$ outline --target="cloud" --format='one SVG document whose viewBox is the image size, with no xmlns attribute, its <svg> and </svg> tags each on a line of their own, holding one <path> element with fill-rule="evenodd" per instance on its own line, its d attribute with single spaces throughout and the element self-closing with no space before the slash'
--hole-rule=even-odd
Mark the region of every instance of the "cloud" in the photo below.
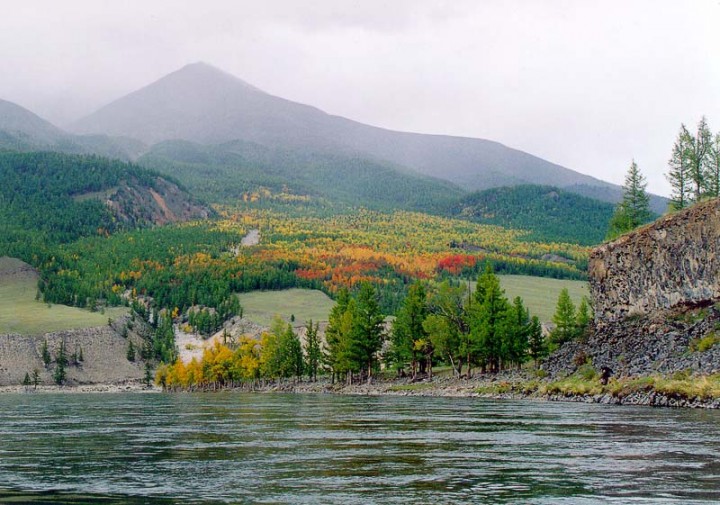
<svg viewBox="0 0 720 505">
<path fill-rule="evenodd" d="M 720 60 L 715 53 L 720 45 L 720 5 L 715 1 L 680 2 L 670 1 L 529 1 L 335 0 L 239 2 L 233 1 L 194 2 L 181 0 L 110 2 L 4 1 L 5 15 L 0 18 L 0 57 L 6 73 L 0 81 L 0 97 L 15 101 L 58 123 L 65 123 L 192 61 L 210 62 L 269 92 L 371 124 L 396 129 L 489 138 L 619 184 L 634 157 L 656 192 L 668 192 L 663 176 L 673 140 L 681 122 L 693 124 L 705 113 L 715 131 L 720 130 Z"/>
</svg>

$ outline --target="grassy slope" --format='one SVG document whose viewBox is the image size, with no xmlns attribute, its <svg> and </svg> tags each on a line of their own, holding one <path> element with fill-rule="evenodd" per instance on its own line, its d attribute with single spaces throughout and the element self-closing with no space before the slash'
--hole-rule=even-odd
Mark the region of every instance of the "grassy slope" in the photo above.
<svg viewBox="0 0 720 505">
<path fill-rule="evenodd" d="M 289 321 L 290 315 L 295 314 L 295 325 L 304 324 L 307 320 L 320 321 L 327 321 L 329 313 L 334 303 L 327 295 L 320 291 L 303 289 L 289 289 L 278 291 L 259 291 L 239 294 L 239 298 L 244 311 L 244 315 L 253 321 L 262 324 L 269 325 L 274 317 L 279 314 L 284 320 Z"/>
<path fill-rule="evenodd" d="M 40 334 L 48 332 L 106 325 L 109 317 L 116 317 L 127 309 L 121 308 L 108 310 L 105 314 L 95 313 L 86 310 L 60 305 L 48 305 L 34 300 L 37 288 L 37 276 L 32 272 L 17 273 L 17 269 L 23 264 L 18 260 L 7 258 L 0 258 L 0 333 Z"/>
<path fill-rule="evenodd" d="M 571 297 L 576 306 L 580 303 L 581 297 L 589 295 L 587 283 L 583 281 L 564 280 L 516 275 L 501 275 L 500 278 L 502 287 L 511 301 L 516 295 L 522 298 L 532 315 L 537 315 L 542 322 L 550 322 L 555 311 L 558 296 L 563 287 L 568 288 Z"/>
</svg>

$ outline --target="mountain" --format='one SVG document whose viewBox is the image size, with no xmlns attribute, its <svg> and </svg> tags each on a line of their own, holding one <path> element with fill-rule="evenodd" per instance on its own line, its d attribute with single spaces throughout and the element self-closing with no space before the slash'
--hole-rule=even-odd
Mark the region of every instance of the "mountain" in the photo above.
<svg viewBox="0 0 720 505">
<path fill-rule="evenodd" d="M 418 174 L 384 161 L 338 153 L 310 151 L 293 147 L 272 147 L 245 141 L 234 141 L 216 145 L 204 145 L 191 142 L 174 140 L 161 142 L 153 146 L 148 152 L 138 159 L 138 163 L 181 180 L 198 196 L 206 200 L 235 201 L 242 195 L 264 187 L 278 193 L 289 191 L 298 195 L 314 196 L 326 201 L 385 210 L 399 208 L 445 214 L 464 193 L 459 187 L 447 181 Z"/>
<path fill-rule="evenodd" d="M 607 234 L 608 225 L 614 211 L 612 204 L 578 195 L 556 187 L 544 186 L 520 185 L 487 190 L 470 194 L 463 198 L 453 211 L 457 216 L 467 218 L 480 223 L 498 225 L 511 228 L 530 230 L 532 240 L 577 243 L 583 245 L 593 245 L 601 243 Z"/>
<path fill-rule="evenodd" d="M 74 135 L 66 132 L 48 122 L 32 112 L 14 103 L 0 99 L 0 149 L 9 149 L 19 151 L 36 151 L 40 150 L 79 154 L 97 154 L 117 159 L 129 160 L 140 155 L 147 147 L 140 141 L 130 138 L 111 138 L 106 135 Z"/>
<path fill-rule="evenodd" d="M 184 140 L 202 144 L 219 144 L 240 140 L 272 147 L 366 158 L 404 167 L 428 176 L 445 179 L 470 190 L 476 190 L 521 184 L 551 185 L 571 189 L 580 187 L 585 195 L 617 202 L 622 194 L 619 187 L 492 141 L 482 139 L 398 132 L 366 125 L 341 117 L 330 115 L 318 109 L 271 95 L 231 75 L 204 63 L 195 63 L 184 67 L 143 88 L 118 99 L 72 125 L 72 130 L 78 133 L 107 135 L 134 138 L 150 145 L 167 140 Z M 654 210 L 665 210 L 665 199 L 654 199 Z"/>
</svg>

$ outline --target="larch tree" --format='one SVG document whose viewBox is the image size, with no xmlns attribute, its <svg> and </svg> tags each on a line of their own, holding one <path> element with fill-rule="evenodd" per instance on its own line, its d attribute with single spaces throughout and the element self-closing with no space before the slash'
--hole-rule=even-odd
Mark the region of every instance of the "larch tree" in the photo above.
<svg viewBox="0 0 720 505">
<path fill-rule="evenodd" d="M 305 353 L 306 365 L 306 369 L 308 376 L 311 381 L 316 381 L 319 369 L 323 359 L 323 350 L 322 343 L 319 337 L 319 324 L 309 320 L 306 324 Z"/>
<path fill-rule="evenodd" d="M 478 279 L 475 296 L 475 304 L 471 309 L 471 335 L 472 345 L 467 356 L 470 363 L 474 357 L 478 358 L 484 370 L 495 372 L 499 371 L 502 358 L 503 342 L 507 337 L 509 304 L 500 285 L 499 278 L 492 272 L 492 267 L 488 264 L 485 271 Z M 467 375 L 470 376 L 470 368 Z"/>
<path fill-rule="evenodd" d="M 551 338 L 554 343 L 559 344 L 572 340 L 577 336 L 577 332 L 576 309 L 571 299 L 567 288 L 562 288 L 557 302 L 556 311 L 553 317 L 553 322 L 557 327 L 551 332 Z"/>
<path fill-rule="evenodd" d="M 711 150 L 713 145 L 713 138 L 709 128 L 705 117 L 703 116 L 699 122 L 697 128 L 696 136 L 690 136 L 690 141 L 687 152 L 690 178 L 695 201 L 699 201 L 703 196 L 707 184 L 708 168 L 710 161 Z"/>
<path fill-rule="evenodd" d="M 412 376 L 416 376 L 419 362 L 424 358 L 424 342 L 428 341 L 428 334 L 423 325 L 428 315 L 427 293 L 424 285 L 420 282 L 416 282 L 410 286 L 407 296 L 392 325 L 391 337 L 392 349 L 392 360 L 401 372 L 409 362 Z"/>
<path fill-rule="evenodd" d="M 607 236 L 607 240 L 612 240 L 623 234 L 632 230 L 648 222 L 652 217 L 649 207 L 649 196 L 646 191 L 647 183 L 634 160 L 633 160 L 628 170 L 623 188 L 623 198 L 616 208 L 615 212 L 610 222 L 610 227 Z"/>
<path fill-rule="evenodd" d="M 720 197 L 720 131 L 714 137 L 709 150 L 706 173 L 705 184 L 705 194 L 712 198 Z"/>
<path fill-rule="evenodd" d="M 686 208 L 690 203 L 692 199 L 689 159 L 689 152 L 692 141 L 692 137 L 683 123 L 673 146 L 672 154 L 668 163 L 669 169 L 666 178 L 672 187 L 671 204 L 673 210 L 680 210 Z"/>
<path fill-rule="evenodd" d="M 357 296 L 352 321 L 352 349 L 359 360 L 367 370 L 367 381 L 371 382 L 373 368 L 376 362 L 377 354 L 382 346 L 384 331 L 384 318 L 379 305 L 375 288 L 369 282 L 362 282 Z"/>
<path fill-rule="evenodd" d="M 538 368 L 540 359 L 546 356 L 548 352 L 548 348 L 546 340 L 542 332 L 542 327 L 538 317 L 537 316 L 533 316 L 530 323 L 528 339 L 528 351 L 530 356 L 533 360 L 536 368 Z"/>
</svg>

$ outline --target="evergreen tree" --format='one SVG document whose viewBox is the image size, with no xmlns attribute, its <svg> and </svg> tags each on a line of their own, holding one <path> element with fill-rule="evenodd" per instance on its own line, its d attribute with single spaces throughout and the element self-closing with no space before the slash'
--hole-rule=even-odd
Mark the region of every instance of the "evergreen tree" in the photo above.
<svg viewBox="0 0 720 505">
<path fill-rule="evenodd" d="M 696 135 L 689 138 L 690 142 L 686 153 L 688 157 L 689 175 L 692 182 L 694 199 L 697 203 L 704 195 L 704 190 L 706 189 L 711 152 L 713 141 L 712 135 L 707 124 L 706 118 L 703 116 L 698 124 Z"/>
<path fill-rule="evenodd" d="M 669 161 L 669 172 L 665 175 L 672 187 L 671 204 L 673 210 L 680 210 L 687 207 L 691 200 L 691 185 L 689 159 L 689 152 L 692 140 L 691 135 L 683 123 L 676 140 L 674 144 L 671 157 Z"/>
<path fill-rule="evenodd" d="M 376 362 L 376 355 L 382 345 L 384 330 L 384 317 L 380 309 L 375 288 L 369 282 L 363 282 L 358 292 L 352 319 L 352 341 L 351 346 L 353 353 L 358 359 L 358 364 L 366 367 L 368 383 L 371 381 L 373 368 Z"/>
<path fill-rule="evenodd" d="M 317 381 L 317 374 L 323 358 L 323 353 L 322 344 L 318 335 L 319 327 L 319 323 L 313 324 L 313 320 L 309 320 L 306 324 L 306 341 L 305 346 L 306 370 L 311 381 Z"/>
<path fill-rule="evenodd" d="M 145 369 L 144 380 L 144 381 L 146 388 L 149 388 L 152 384 L 153 380 L 152 367 L 150 363 L 146 361 L 144 369 Z"/>
<path fill-rule="evenodd" d="M 706 195 L 712 198 L 720 197 L 720 132 L 715 135 L 709 151 L 707 168 L 706 172 L 705 189 Z"/>
<path fill-rule="evenodd" d="M 282 357 L 282 376 L 289 377 L 301 378 L 304 372 L 304 362 L 301 343 L 291 324 L 287 324 L 286 329 L 282 336 L 280 343 L 280 350 Z"/>
<path fill-rule="evenodd" d="M 615 212 L 610 222 L 610 228 L 608 232 L 607 239 L 612 240 L 623 234 L 636 228 L 649 221 L 652 217 L 649 207 L 649 197 L 646 191 L 647 183 L 644 177 L 640 172 L 637 165 L 633 159 L 626 176 L 623 188 L 623 198 L 616 208 Z"/>
<path fill-rule="evenodd" d="M 47 340 L 44 340 L 41 352 L 42 359 L 46 367 L 50 365 L 51 361 L 51 356 L 49 351 L 48 346 Z"/>
<path fill-rule="evenodd" d="M 39 371 L 36 367 L 33 371 L 32 377 L 32 381 L 34 388 L 35 389 L 36 389 L 40 382 L 40 375 Z"/>
<path fill-rule="evenodd" d="M 542 333 L 542 326 L 537 316 L 533 316 L 530 323 L 528 341 L 529 348 L 528 349 L 530 357 L 532 358 L 535 364 L 535 368 L 537 369 L 539 364 L 539 360 L 546 356 L 548 352 L 547 343 Z"/>
<path fill-rule="evenodd" d="M 412 377 L 416 376 L 419 361 L 424 358 L 425 344 L 428 340 L 428 335 L 423 325 L 428 315 L 427 294 L 425 287 L 421 282 L 416 282 L 408 289 L 408 294 L 392 325 L 391 338 L 392 345 L 391 358 L 400 371 L 410 362 Z"/>
<path fill-rule="evenodd" d="M 134 346 L 132 340 L 128 340 L 128 344 L 127 348 L 126 357 L 128 361 L 133 362 L 135 361 L 136 354 Z"/>
<path fill-rule="evenodd" d="M 469 363 L 478 358 L 483 368 L 495 373 L 499 371 L 503 357 L 503 344 L 506 339 L 509 328 L 508 314 L 509 310 L 509 304 L 500 285 L 499 279 L 494 273 L 490 264 L 488 262 L 485 272 L 478 280 L 474 300 L 475 304 L 470 308 L 471 328 L 471 352 L 468 352 L 467 358 Z"/>
<path fill-rule="evenodd" d="M 555 330 L 551 333 L 551 338 L 554 343 L 560 344 L 574 339 L 577 335 L 576 316 L 575 307 L 571 299 L 567 288 L 563 288 L 560 293 L 557 303 L 556 311 L 553 317 L 553 321 L 556 326 Z"/>
<path fill-rule="evenodd" d="M 513 302 L 508 314 L 508 327 L 503 345 L 502 355 L 504 360 L 519 367 L 526 361 L 527 357 L 529 342 L 529 334 L 531 330 L 531 321 L 528 309 L 524 305 L 522 298 L 518 296 L 514 298 Z"/>
<path fill-rule="evenodd" d="M 61 385 L 65 382 L 66 378 L 66 367 L 68 364 L 68 359 L 66 353 L 64 341 L 61 341 L 60 347 L 55 359 L 56 365 L 54 376 L 54 380 L 56 384 Z"/>
<path fill-rule="evenodd" d="M 576 317 L 576 325 L 578 334 L 582 335 L 588 327 L 592 319 L 592 314 L 590 306 L 587 297 L 583 296 L 577 310 Z"/>
<path fill-rule="evenodd" d="M 328 351 L 326 358 L 326 362 L 332 371 L 332 377 L 333 383 L 337 376 L 347 371 L 344 361 L 344 356 L 346 347 L 347 335 L 349 328 L 345 328 L 344 320 L 350 304 L 350 295 L 346 288 L 341 288 L 337 295 L 335 304 L 331 310 L 328 319 L 328 325 L 326 329 L 326 340 Z"/>
<path fill-rule="evenodd" d="M 83 351 L 81 346 L 79 349 L 78 357 L 78 361 L 80 362 L 84 362 L 84 356 Z"/>
<path fill-rule="evenodd" d="M 28 372 L 26 372 L 24 379 L 22 383 L 25 388 L 28 389 L 31 384 L 31 380 L 30 376 Z"/>
</svg>

